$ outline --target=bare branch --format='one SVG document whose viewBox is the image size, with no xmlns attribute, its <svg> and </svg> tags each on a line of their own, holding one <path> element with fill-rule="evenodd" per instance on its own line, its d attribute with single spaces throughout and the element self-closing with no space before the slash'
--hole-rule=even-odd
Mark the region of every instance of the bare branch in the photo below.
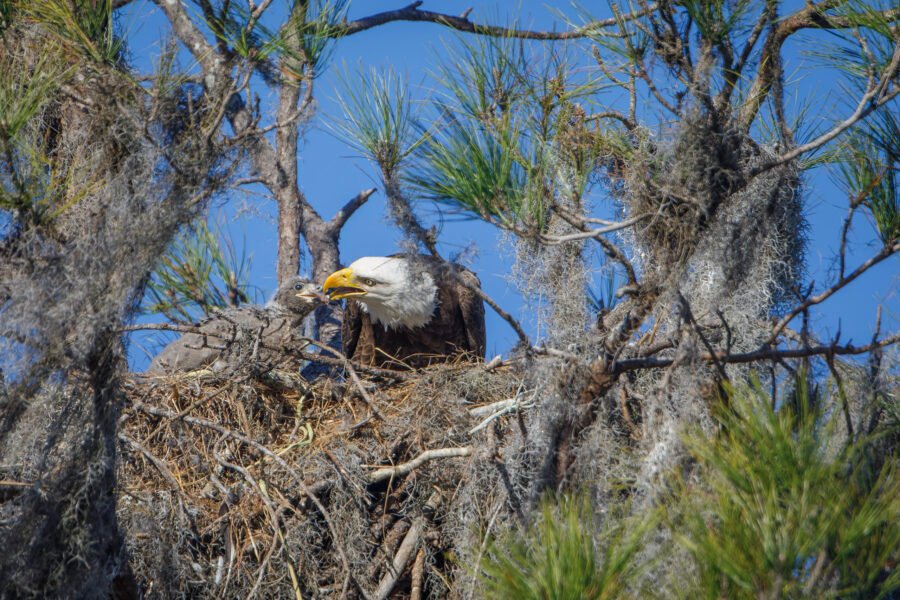
<svg viewBox="0 0 900 600">
<path fill-rule="evenodd" d="M 567 242 L 598 238 L 602 235 L 610 233 L 624 229 L 652 216 L 654 216 L 649 214 L 644 214 L 626 220 L 621 222 L 612 223 L 602 228 L 594 229 L 589 229 L 576 233 L 558 236 L 549 236 L 542 234 L 539 237 L 540 241 L 547 245 L 560 245 Z"/>
<path fill-rule="evenodd" d="M 379 584 L 373 597 L 377 600 L 386 600 L 390 595 L 400 576 L 403 572 L 410 557 L 417 547 L 425 525 L 425 519 L 421 517 L 414 520 L 395 555 L 392 565 Z"/>
<path fill-rule="evenodd" d="M 401 21 L 430 22 L 468 33 L 490 36 L 538 40 L 562 40 L 577 39 L 592 36 L 603 35 L 603 30 L 617 25 L 621 22 L 635 20 L 656 10 L 655 4 L 641 10 L 608 19 L 592 21 L 580 27 L 567 31 L 557 32 L 537 31 L 479 24 L 468 21 L 468 12 L 460 16 L 455 16 L 418 9 L 424 2 L 417 1 L 403 8 L 379 13 L 338 26 L 333 33 L 333 37 L 342 37 L 355 34 L 388 23 Z"/>
<path fill-rule="evenodd" d="M 511 326 L 517 335 L 520 341 L 526 348 L 530 348 L 532 345 L 528 336 L 525 332 L 520 323 L 506 311 L 501 307 L 485 292 L 480 287 L 474 286 L 470 286 L 460 278 L 456 278 L 459 282 L 467 287 L 494 310 L 495 312 Z"/>
<path fill-rule="evenodd" d="M 411 585 L 410 600 L 422 600 L 422 590 L 423 584 L 426 554 L 424 548 L 420 548 L 416 556 L 412 570 L 411 577 Z"/>
<path fill-rule="evenodd" d="M 735 64 L 725 71 L 725 84 L 716 101 L 720 107 L 728 102 L 759 39 L 766 26 L 776 17 L 777 3 L 773 0 L 767 0 L 766 5 L 744 45 L 740 56 Z"/>
<path fill-rule="evenodd" d="M 534 404 L 531 399 L 523 404 L 523 394 L 524 390 L 521 387 L 516 397 L 492 403 L 488 405 L 475 408 L 469 411 L 472 416 L 479 416 L 488 415 L 477 425 L 469 430 L 467 434 L 472 435 L 485 428 L 495 420 L 506 414 L 517 411 L 522 408 L 532 408 Z"/>
<path fill-rule="evenodd" d="M 393 467 L 387 467 L 381 468 L 371 473 L 368 477 L 370 484 L 405 475 L 426 463 L 432 460 L 444 458 L 461 457 L 470 456 L 473 451 L 473 447 L 467 446 L 466 447 L 437 449 L 424 451 L 412 460 Z"/>
<path fill-rule="evenodd" d="M 872 267 L 900 251 L 900 242 L 892 245 L 884 246 L 880 252 L 870 258 L 845 277 L 841 277 L 837 282 L 819 294 L 808 298 L 780 320 L 775 326 L 767 344 L 772 344 L 783 329 L 798 315 L 815 305 L 825 301 L 835 293 L 853 281 Z"/>
<path fill-rule="evenodd" d="M 355 212 L 366 203 L 366 202 L 377 190 L 375 187 L 362 191 L 344 205 L 334 216 L 329 222 L 328 225 L 336 235 L 341 229 Z"/>
<path fill-rule="evenodd" d="M 259 5 L 253 8 L 249 19 L 244 29 L 245 33 L 249 35 L 259 19 L 271 3 L 273 0 L 263 0 Z"/>
<path fill-rule="evenodd" d="M 808 152 L 815 150 L 836 138 L 842 133 L 900 94 L 900 87 L 896 87 L 879 98 L 873 99 L 875 93 L 881 89 L 879 86 L 863 96 L 853 114 L 829 131 L 809 142 L 794 148 L 772 161 L 759 166 L 751 171 L 751 176 L 756 175 L 764 171 L 783 165 Z M 900 62 L 900 44 L 898 44 L 894 63 Z"/>
<path fill-rule="evenodd" d="M 581 232 L 592 234 L 585 237 L 596 240 L 602 247 L 604 251 L 609 257 L 622 265 L 626 272 L 626 276 L 629 284 L 636 286 L 638 284 L 636 271 L 624 252 L 617 246 L 602 236 L 597 230 L 593 230 L 588 227 L 583 217 L 572 213 L 559 206 L 554 206 L 551 208 L 572 226 Z M 610 231 L 614 231 L 620 224 L 610 224 Z M 644 215 L 635 218 L 639 220 L 651 215 Z M 623 223 L 634 224 L 629 221 Z"/>
<path fill-rule="evenodd" d="M 208 41 L 186 12 L 182 3 L 165 0 L 152 0 L 167 17 L 170 22 L 175 33 L 202 68 L 206 84 L 215 83 L 217 77 L 226 77 L 225 60 Z"/>
<path fill-rule="evenodd" d="M 700 355 L 700 359 L 706 362 L 718 361 L 729 364 L 736 364 L 756 362 L 766 360 L 776 360 L 792 358 L 807 358 L 815 356 L 828 357 L 863 354 L 898 343 L 900 339 L 900 333 L 875 342 L 860 346 L 836 344 L 783 349 L 768 348 L 750 352 L 733 354 L 718 350 L 714 355 L 707 352 Z M 644 369 L 664 368 L 672 365 L 675 359 L 669 358 L 662 359 L 656 358 L 620 359 L 613 364 L 612 370 L 615 375 L 630 371 Z"/>
<path fill-rule="evenodd" d="M 836 4 L 835 0 L 827 0 L 818 4 L 809 3 L 802 9 L 778 22 L 777 26 L 773 27 L 763 47 L 759 62 L 759 67 L 744 104 L 740 110 L 739 121 L 742 131 L 748 131 L 751 125 L 780 72 L 780 55 L 782 46 L 790 36 L 803 29 L 850 29 L 856 26 L 852 19 L 827 15 L 823 12 Z M 900 9 L 890 9 L 881 13 L 882 18 L 888 21 L 900 20 Z"/>
</svg>

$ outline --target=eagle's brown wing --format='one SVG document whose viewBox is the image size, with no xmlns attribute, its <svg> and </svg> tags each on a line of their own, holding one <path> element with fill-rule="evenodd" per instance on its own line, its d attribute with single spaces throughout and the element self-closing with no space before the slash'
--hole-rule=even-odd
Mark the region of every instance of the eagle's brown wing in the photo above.
<svg viewBox="0 0 900 600">
<path fill-rule="evenodd" d="M 474 273 L 466 269 L 460 269 L 457 276 L 461 280 L 455 283 L 459 309 L 465 328 L 465 334 L 468 341 L 468 350 L 480 358 L 484 357 L 486 348 L 485 312 L 483 300 L 469 286 L 480 288 L 480 280 Z"/>
<path fill-rule="evenodd" d="M 356 300 L 348 300 L 342 323 L 343 348 L 346 356 L 363 364 L 385 366 L 394 368 L 421 367 L 438 362 L 447 362 L 463 352 L 483 358 L 485 350 L 485 315 L 482 299 L 469 287 L 481 287 L 476 275 L 465 268 L 445 263 L 433 257 L 419 255 L 417 259 L 422 268 L 427 268 L 434 277 L 437 285 L 437 306 L 431 321 L 422 327 L 389 329 L 373 323 L 368 312 Z"/>
<path fill-rule="evenodd" d="M 423 263 L 429 267 L 437 285 L 437 305 L 432 318 L 424 327 L 387 329 L 380 325 L 372 324 L 375 344 L 377 349 L 374 359 L 376 364 L 393 368 L 412 367 L 424 367 L 432 364 L 456 360 L 460 353 L 483 358 L 485 349 L 484 309 L 481 299 L 467 285 L 478 286 L 479 282 L 474 273 L 454 265 L 436 264 L 424 257 Z"/>
<path fill-rule="evenodd" d="M 342 349 L 345 356 L 367 365 L 373 364 L 375 353 L 375 342 L 371 319 L 367 311 L 363 310 L 359 302 L 351 299 L 347 301 L 343 314 L 342 325 Z"/>
</svg>

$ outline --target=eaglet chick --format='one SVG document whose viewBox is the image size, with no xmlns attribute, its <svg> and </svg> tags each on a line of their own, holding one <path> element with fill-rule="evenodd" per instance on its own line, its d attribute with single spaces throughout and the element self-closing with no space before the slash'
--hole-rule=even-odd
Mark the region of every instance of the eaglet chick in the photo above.
<svg viewBox="0 0 900 600">
<path fill-rule="evenodd" d="M 295 276 L 279 288 L 272 300 L 265 306 L 246 306 L 227 309 L 198 324 L 198 333 L 186 333 L 166 346 L 152 361 L 145 374 L 152 375 L 190 371 L 207 368 L 217 371 L 233 368 L 250 359 L 270 364 L 284 359 L 285 354 L 279 350 L 293 348 L 301 334 L 299 330 L 303 319 L 326 300 L 316 284 Z"/>
</svg>

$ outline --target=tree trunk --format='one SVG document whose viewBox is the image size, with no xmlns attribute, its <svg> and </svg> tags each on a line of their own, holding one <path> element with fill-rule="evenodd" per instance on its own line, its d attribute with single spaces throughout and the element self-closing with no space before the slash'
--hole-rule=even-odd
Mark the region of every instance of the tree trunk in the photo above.
<svg viewBox="0 0 900 600">
<path fill-rule="evenodd" d="M 329 222 L 325 222 L 310 208 L 308 217 L 304 219 L 303 235 L 310 253 L 312 264 L 311 274 L 314 281 L 321 283 L 330 274 L 340 268 L 339 241 L 340 229 Z M 342 309 L 339 304 L 328 304 L 318 308 L 315 313 L 316 325 L 319 340 L 328 345 L 335 348 L 341 348 L 341 333 Z"/>
<path fill-rule="evenodd" d="M 278 164 L 278 188 L 273 190 L 279 205 L 278 228 L 277 274 L 277 282 L 279 286 L 291 277 L 296 276 L 300 268 L 299 240 L 302 219 L 301 210 L 305 203 L 299 190 L 297 157 L 299 133 L 296 115 L 301 91 L 298 82 L 287 82 L 281 88 L 278 116 L 280 126 L 276 131 L 276 152 Z"/>
</svg>

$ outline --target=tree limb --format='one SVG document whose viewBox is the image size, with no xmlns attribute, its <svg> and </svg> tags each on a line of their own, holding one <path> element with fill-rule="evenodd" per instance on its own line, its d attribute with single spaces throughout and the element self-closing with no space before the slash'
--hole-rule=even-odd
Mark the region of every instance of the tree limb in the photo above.
<svg viewBox="0 0 900 600">
<path fill-rule="evenodd" d="M 334 216 L 328 223 L 329 228 L 337 235 L 341 229 L 357 210 L 364 205 L 367 201 L 377 190 L 375 187 L 362 191 L 344 205 Z"/>
<path fill-rule="evenodd" d="M 780 320 L 775 326 L 767 344 L 772 344 L 780 333 L 795 317 L 809 308 L 826 300 L 838 291 L 853 281 L 872 267 L 900 251 L 900 243 L 883 246 L 881 251 L 864 262 L 852 272 L 819 294 L 808 298 Z"/>
<path fill-rule="evenodd" d="M 849 19 L 845 17 L 827 15 L 823 12 L 835 6 L 836 0 L 826 0 L 818 4 L 808 3 L 804 8 L 781 20 L 770 32 L 763 47 L 756 76 L 752 84 L 746 100 L 740 111 L 738 122 L 742 131 L 748 131 L 751 125 L 780 72 L 780 55 L 782 46 L 790 36 L 803 29 L 824 29 L 829 30 L 854 28 L 855 24 Z M 900 20 L 900 8 L 885 10 L 881 14 L 886 21 Z"/>
<path fill-rule="evenodd" d="M 466 14 L 458 17 L 419 9 L 423 2 L 417 1 L 402 8 L 379 13 L 337 26 L 333 32 L 331 37 L 346 37 L 388 23 L 402 21 L 427 22 L 434 23 L 464 32 L 480 35 L 538 40 L 564 40 L 584 38 L 603 34 L 601 30 L 618 25 L 620 22 L 635 20 L 656 10 L 657 4 L 625 15 L 593 21 L 571 30 L 558 32 L 537 31 L 480 24 L 469 21 Z"/>
<path fill-rule="evenodd" d="M 419 517 L 414 520 L 396 553 L 392 564 L 380 582 L 374 594 L 375 600 L 386 600 L 390 595 L 412 554 L 417 547 L 425 525 L 425 521 L 423 517 Z"/>
<path fill-rule="evenodd" d="M 166 15 L 172 26 L 174 33 L 184 44 L 187 49 L 198 62 L 203 70 L 205 83 L 212 88 L 217 82 L 217 78 L 226 76 L 225 67 L 225 60 L 209 42 L 187 14 L 181 1 L 161 0 L 153 0 L 159 9 Z"/>
<path fill-rule="evenodd" d="M 706 362 L 719 361 L 723 363 L 736 364 L 754 362 L 765 360 L 776 360 L 790 358 L 806 358 L 816 356 L 830 357 L 846 355 L 859 355 L 892 345 L 900 342 L 900 333 L 862 346 L 832 344 L 828 345 L 783 349 L 768 348 L 746 353 L 731 354 L 720 350 L 714 354 L 702 353 L 699 358 Z M 654 368 L 663 368 L 672 365 L 675 359 L 667 358 L 637 358 L 618 360 L 612 365 L 613 374 L 619 374 L 629 371 Z"/>
<path fill-rule="evenodd" d="M 839 135 L 900 94 L 900 87 L 897 87 L 877 99 L 873 99 L 874 94 L 879 88 L 874 89 L 863 96 L 853 114 L 826 133 L 807 143 L 796 147 L 772 161 L 755 168 L 751 171 L 751 177 L 772 168 L 780 166 L 793 160 L 803 154 L 815 150 L 839 136 Z M 900 44 L 896 50 L 894 63 L 898 62 L 896 57 L 900 57 Z"/>
<path fill-rule="evenodd" d="M 592 229 L 587 228 L 583 231 L 571 234 L 555 236 L 540 234 L 539 238 L 542 243 L 546 245 L 560 245 L 568 242 L 599 238 L 600 236 L 627 228 L 645 219 L 654 216 L 650 214 L 644 214 L 624 220 L 626 221 L 612 223 L 602 228 Z"/>
<path fill-rule="evenodd" d="M 394 466 L 381 468 L 369 474 L 368 479 L 370 483 L 374 483 L 382 481 L 407 474 L 429 461 L 444 458 L 461 457 L 470 456 L 473 451 L 473 447 L 467 446 L 466 447 L 437 449 L 424 451 L 411 461 Z"/>
</svg>

